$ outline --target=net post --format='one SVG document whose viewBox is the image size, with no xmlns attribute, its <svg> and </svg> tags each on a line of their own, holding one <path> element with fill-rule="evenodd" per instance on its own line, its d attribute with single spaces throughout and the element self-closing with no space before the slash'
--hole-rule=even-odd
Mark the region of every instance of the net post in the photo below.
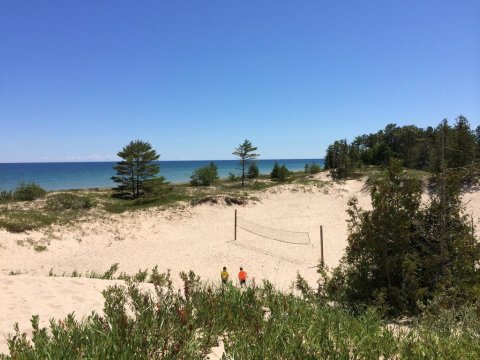
<svg viewBox="0 0 480 360">
<path fill-rule="evenodd" d="M 237 240 L 237 211 L 235 208 L 234 224 L 234 240 Z"/>
<path fill-rule="evenodd" d="M 323 227 L 324 226 L 320 225 L 320 238 L 321 256 L 321 266 L 324 267 L 324 257 L 323 240 Z"/>
</svg>

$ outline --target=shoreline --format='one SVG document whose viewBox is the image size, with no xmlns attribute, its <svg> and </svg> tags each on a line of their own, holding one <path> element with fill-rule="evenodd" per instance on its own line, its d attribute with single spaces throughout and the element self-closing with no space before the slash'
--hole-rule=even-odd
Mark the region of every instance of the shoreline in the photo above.
<svg viewBox="0 0 480 360">
<path fill-rule="evenodd" d="M 56 162 L 54 163 L 6 163 L 0 164 L 0 191 L 5 190 L 9 191 L 15 188 L 22 182 L 27 183 L 35 182 L 48 191 L 74 189 L 105 188 L 114 187 L 115 183 L 110 180 L 115 174 L 113 167 L 117 162 Z M 160 161 L 160 172 L 157 176 L 163 176 L 171 183 L 185 183 L 190 181 L 190 177 L 195 170 L 208 165 L 210 160 L 204 161 Z M 263 159 L 256 161 L 261 174 L 267 174 L 272 170 L 274 162 L 285 163 L 290 170 L 297 171 L 303 170 L 306 163 L 314 162 L 323 165 L 323 159 L 289 159 L 269 160 Z M 217 163 L 219 176 L 224 179 L 231 173 L 238 175 L 240 171 L 237 160 L 226 160 Z"/>
</svg>

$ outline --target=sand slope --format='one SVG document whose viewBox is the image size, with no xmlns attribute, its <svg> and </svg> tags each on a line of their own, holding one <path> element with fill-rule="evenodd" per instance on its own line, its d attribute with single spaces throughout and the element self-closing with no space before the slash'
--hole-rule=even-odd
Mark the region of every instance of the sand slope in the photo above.
<svg viewBox="0 0 480 360">
<path fill-rule="evenodd" d="M 7 350 L 4 338 L 12 329 L 13 322 L 18 321 L 22 330 L 31 331 L 29 320 L 32 314 L 39 314 L 45 322 L 51 317 L 60 318 L 73 311 L 80 316 L 88 315 L 92 310 L 101 310 L 103 303 L 101 290 L 115 282 L 80 278 L 68 278 L 46 277 L 51 268 L 55 274 L 70 273 L 74 270 L 84 273 L 88 271 L 104 272 L 114 263 L 120 263 L 120 271 L 132 274 L 139 270 L 158 265 L 160 271 L 171 270 L 175 286 L 180 284 L 178 272 L 192 270 L 206 280 L 218 283 L 220 269 L 226 265 L 234 282 L 239 266 L 243 266 L 251 278 L 271 280 L 279 289 L 289 290 L 298 272 L 314 285 L 317 278 L 315 266 L 320 259 L 319 226 L 324 227 L 324 248 L 326 264 L 330 267 L 337 265 L 346 245 L 347 233 L 347 202 L 353 196 L 357 197 L 362 208 L 370 208 L 369 192 L 362 191 L 364 183 L 355 179 L 341 184 L 325 183 L 321 185 L 283 185 L 255 194 L 260 199 L 244 206 L 204 205 L 193 207 L 187 205 L 173 209 L 164 210 L 157 208 L 117 215 L 100 215 L 96 219 L 78 223 L 72 226 L 55 227 L 39 232 L 24 234 L 12 234 L 0 229 L 0 282 L 0 352 Z M 239 229 L 237 241 L 232 242 L 234 234 L 234 208 L 239 217 L 270 228 L 308 232 L 311 245 L 293 245 L 270 240 Z M 471 192 L 464 196 L 468 214 L 472 214 L 476 220 L 480 214 L 480 192 Z M 33 242 L 49 244 L 46 251 L 36 253 L 29 244 Z M 19 271 L 21 275 L 7 276 L 11 271 Z"/>
</svg>

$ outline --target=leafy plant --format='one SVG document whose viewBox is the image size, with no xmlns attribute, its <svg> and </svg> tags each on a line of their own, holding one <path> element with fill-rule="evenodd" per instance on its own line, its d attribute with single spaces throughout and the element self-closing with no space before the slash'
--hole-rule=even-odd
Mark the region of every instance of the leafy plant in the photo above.
<svg viewBox="0 0 480 360">
<path fill-rule="evenodd" d="M 479 243 L 475 240 L 462 212 L 458 176 L 441 174 L 442 184 L 431 195 L 430 203 L 425 207 L 421 207 L 421 184 L 417 179 L 407 176 L 398 161 L 393 161 L 389 169 L 387 177 L 378 179 L 371 189 L 372 207 L 370 211 L 361 210 L 356 199 L 349 201 L 349 230 L 348 245 L 339 267 L 333 270 L 332 278 L 327 283 L 327 289 L 332 298 L 350 307 L 359 305 L 368 306 L 373 305 L 383 309 L 387 314 L 415 314 L 419 312 L 421 305 L 438 296 L 443 294 L 446 307 L 458 306 L 472 300 L 480 299 L 480 273 L 477 267 L 480 260 Z"/>
<path fill-rule="evenodd" d="M 275 162 L 271 173 L 270 174 L 270 179 L 280 181 L 284 181 L 288 178 L 291 173 L 284 164 L 280 167 L 277 162 Z"/>
<path fill-rule="evenodd" d="M 117 285 L 109 287 L 103 292 L 105 301 L 102 315 L 94 313 L 78 321 L 72 313 L 62 320 L 51 319 L 48 327 L 41 328 L 38 316 L 32 316 L 33 331 L 31 340 L 14 325 L 14 335 L 8 339 L 10 355 L 2 358 L 9 359 L 65 358 L 72 359 L 114 359 L 118 358 L 151 359 L 204 359 L 221 338 L 224 342 L 226 359 L 360 359 L 423 358 L 474 359 L 480 350 L 479 325 L 479 313 L 472 308 L 445 310 L 438 321 L 426 316 L 411 324 L 407 330 L 400 330 L 385 323 L 375 308 L 368 308 L 355 315 L 350 311 L 323 301 L 299 278 L 304 295 L 297 295 L 276 290 L 268 281 L 254 287 L 239 289 L 230 285 L 225 287 L 206 284 L 192 271 L 180 273 L 184 288 L 179 293 L 173 288 L 169 273 L 159 274 L 156 269 L 152 272 L 154 292 L 144 291 L 135 283 L 127 282 L 125 286 Z"/>
<path fill-rule="evenodd" d="M 34 183 L 22 183 L 13 191 L 13 199 L 21 201 L 32 201 L 45 196 L 46 195 L 46 191 L 38 185 Z"/>
<path fill-rule="evenodd" d="M 55 211 L 72 210 L 82 210 L 92 208 L 94 205 L 94 203 L 90 197 L 86 196 L 81 196 L 76 194 L 68 193 L 60 193 L 50 196 L 47 200 L 47 207 Z"/>
<path fill-rule="evenodd" d="M 209 165 L 195 170 L 191 176 L 191 182 L 190 180 L 191 185 L 196 186 L 209 186 L 215 181 L 219 179 L 218 172 L 218 168 L 212 161 Z"/>
</svg>

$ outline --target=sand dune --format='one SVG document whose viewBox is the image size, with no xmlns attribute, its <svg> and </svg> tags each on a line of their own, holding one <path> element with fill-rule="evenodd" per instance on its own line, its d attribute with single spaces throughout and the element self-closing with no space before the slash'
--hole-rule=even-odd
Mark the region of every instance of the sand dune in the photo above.
<svg viewBox="0 0 480 360">
<path fill-rule="evenodd" d="M 259 199 L 244 206 L 210 205 L 206 204 L 193 207 L 188 205 L 166 210 L 158 208 L 117 215 L 99 215 L 97 219 L 78 223 L 71 226 L 56 226 L 46 230 L 24 234 L 13 234 L 0 230 L 0 308 L 0 352 L 6 351 L 5 337 L 17 320 L 22 330 L 31 331 L 29 320 L 32 314 L 39 314 L 45 322 L 51 317 L 60 318 L 73 311 L 80 316 L 88 315 L 92 310 L 101 310 L 103 303 L 101 290 L 115 282 L 82 278 L 46 277 L 51 268 L 55 274 L 70 274 L 74 270 L 84 273 L 88 271 L 104 272 L 114 263 L 120 263 L 120 270 L 130 274 L 158 265 L 160 271 L 171 270 L 175 286 L 180 284 L 179 271 L 193 270 L 205 280 L 218 283 L 220 269 L 226 265 L 234 280 L 239 266 L 243 266 L 251 278 L 268 279 L 281 289 L 288 291 L 298 272 L 310 282 L 315 283 L 317 276 L 315 267 L 320 257 L 319 226 L 323 225 L 325 262 L 330 267 L 337 265 L 346 245 L 347 231 L 347 202 L 355 194 L 361 207 L 370 208 L 369 192 L 362 191 L 364 183 L 355 179 L 341 184 L 324 183 L 320 185 L 281 185 L 257 194 Z M 238 228 L 237 241 L 233 241 L 234 231 L 234 209 L 237 209 L 239 217 L 270 228 L 308 233 L 311 245 L 294 245 L 263 238 Z M 480 214 L 480 191 L 464 195 L 468 213 L 477 218 Z M 47 251 L 35 252 L 28 244 L 34 242 L 47 243 Z M 20 272 L 18 276 L 7 276 L 11 271 Z"/>
</svg>

